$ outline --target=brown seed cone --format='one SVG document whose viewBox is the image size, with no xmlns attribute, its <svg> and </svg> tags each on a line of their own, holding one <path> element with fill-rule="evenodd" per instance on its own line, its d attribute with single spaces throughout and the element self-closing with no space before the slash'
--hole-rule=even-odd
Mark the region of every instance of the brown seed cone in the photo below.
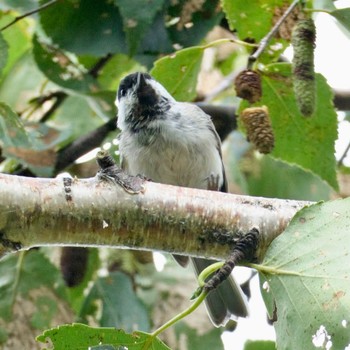
<svg viewBox="0 0 350 350">
<path fill-rule="evenodd" d="M 236 78 L 234 83 L 237 96 L 242 98 L 250 102 L 250 103 L 254 103 L 260 100 L 262 92 L 261 81 L 260 75 L 256 72 L 248 69 L 240 72 Z"/>
<path fill-rule="evenodd" d="M 242 111 L 240 117 L 246 129 L 247 133 L 247 137 L 250 142 L 253 143 L 257 150 L 261 153 L 265 154 L 269 153 L 273 150 L 274 146 L 274 136 L 272 128 L 267 107 L 263 106 L 264 107 L 257 107 L 247 108 Z"/>
</svg>

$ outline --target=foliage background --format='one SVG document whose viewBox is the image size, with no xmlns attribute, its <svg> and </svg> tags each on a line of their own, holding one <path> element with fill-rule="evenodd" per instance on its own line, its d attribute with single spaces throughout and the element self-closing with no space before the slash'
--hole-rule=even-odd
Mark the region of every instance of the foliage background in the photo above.
<svg viewBox="0 0 350 350">
<path fill-rule="evenodd" d="M 236 97 L 231 78 L 244 68 L 252 48 L 223 40 L 233 38 L 231 30 L 238 39 L 258 43 L 271 28 L 278 12 L 292 1 L 283 0 L 225 1 L 107 0 L 67 0 L 57 2 L 43 10 L 15 23 L 0 33 L 0 171 L 17 175 L 50 177 L 66 171 L 79 177 L 94 176 L 97 169 L 94 161 L 79 158 L 100 146 L 108 148 L 118 159 L 115 123 L 116 109 L 114 105 L 115 93 L 122 77 L 133 71 L 150 71 L 178 100 L 197 101 L 225 105 L 235 119 L 235 111 L 248 106 Z M 60 249 L 40 248 L 7 257 L 0 262 L 0 343 L 5 348 L 39 348 L 33 337 L 46 329 L 64 323 L 76 321 L 94 325 L 122 328 L 128 332 L 135 330 L 147 331 L 160 325 L 185 305 L 196 285 L 190 271 L 178 269 L 169 258 L 163 272 L 156 272 L 150 254 L 137 252 L 88 249 L 72 249 L 61 254 Z M 338 188 L 334 143 L 337 137 L 337 118 L 332 102 L 333 94 L 324 77 L 317 75 L 317 93 L 316 118 L 304 119 L 297 109 L 293 92 L 290 64 L 278 62 L 280 55 L 290 42 L 277 36 L 255 66 L 260 70 L 263 82 L 263 97 L 256 105 L 268 105 L 276 141 L 274 150 L 270 156 L 258 155 L 237 131 L 225 140 L 224 153 L 231 190 L 237 193 L 284 198 L 312 200 L 329 200 Z M 211 328 L 202 310 L 169 331 L 163 339 L 175 349 L 224 348 L 219 337 L 223 330 Z M 0 28 L 20 15 L 44 5 L 47 1 L 5 0 L 0 3 Z M 349 30 L 350 23 L 348 11 L 336 12 L 332 1 L 308 2 L 306 7 L 327 10 Z M 246 349 L 273 348 L 274 344 L 248 343 Z M 228 87 L 217 90 L 228 81 Z"/>
</svg>

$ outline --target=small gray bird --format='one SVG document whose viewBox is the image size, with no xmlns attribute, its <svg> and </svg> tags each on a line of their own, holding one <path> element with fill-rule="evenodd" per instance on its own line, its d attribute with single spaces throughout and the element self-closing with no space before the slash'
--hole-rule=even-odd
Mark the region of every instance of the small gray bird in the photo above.
<svg viewBox="0 0 350 350">
<path fill-rule="evenodd" d="M 118 108 L 118 119 L 117 126 L 121 130 L 119 146 L 122 168 L 131 175 L 141 174 L 155 182 L 179 186 L 203 189 L 212 189 L 213 181 L 209 180 L 215 178 L 217 183 L 215 189 L 227 193 L 227 183 L 221 155 L 221 143 L 210 117 L 195 105 L 189 103 L 177 102 L 161 84 L 145 73 L 135 73 L 127 76 L 121 81 L 117 95 L 116 104 Z M 233 316 L 245 317 L 248 313 L 246 299 L 241 290 L 234 280 L 232 275 L 206 298 L 206 304 L 209 316 L 215 327 L 223 326 Z M 191 258 L 197 274 L 215 261 L 205 259 Z M 188 261 L 187 257 L 174 256 L 181 265 L 186 265 Z"/>
</svg>

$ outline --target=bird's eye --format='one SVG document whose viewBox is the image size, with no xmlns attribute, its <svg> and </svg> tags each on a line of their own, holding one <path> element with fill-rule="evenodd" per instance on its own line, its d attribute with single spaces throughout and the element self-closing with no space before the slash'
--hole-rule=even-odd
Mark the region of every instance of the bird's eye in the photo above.
<svg viewBox="0 0 350 350">
<path fill-rule="evenodd" d="M 124 89 L 120 89 L 120 96 L 122 96 L 122 97 L 126 95 L 126 90 Z"/>
</svg>

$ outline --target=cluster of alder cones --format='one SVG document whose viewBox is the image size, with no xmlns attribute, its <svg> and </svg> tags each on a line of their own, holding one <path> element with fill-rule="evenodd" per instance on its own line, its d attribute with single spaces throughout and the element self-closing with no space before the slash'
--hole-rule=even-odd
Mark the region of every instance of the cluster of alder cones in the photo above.
<svg viewBox="0 0 350 350">
<path fill-rule="evenodd" d="M 297 105 L 301 114 L 306 117 L 313 115 L 315 103 L 315 85 L 314 66 L 315 26 L 313 20 L 309 19 L 301 19 L 297 21 L 293 28 L 291 41 L 294 51 L 294 55 L 292 64 L 293 86 Z M 259 152 L 265 154 L 269 153 L 273 150 L 275 140 L 267 106 L 247 107 L 240 114 L 240 118 L 247 133 L 247 138 L 255 147 Z M 251 105 L 257 102 L 261 99 L 262 93 L 262 86 L 260 72 L 251 69 L 247 69 L 238 74 L 235 80 L 235 88 L 237 96 L 248 101 Z"/>
</svg>

